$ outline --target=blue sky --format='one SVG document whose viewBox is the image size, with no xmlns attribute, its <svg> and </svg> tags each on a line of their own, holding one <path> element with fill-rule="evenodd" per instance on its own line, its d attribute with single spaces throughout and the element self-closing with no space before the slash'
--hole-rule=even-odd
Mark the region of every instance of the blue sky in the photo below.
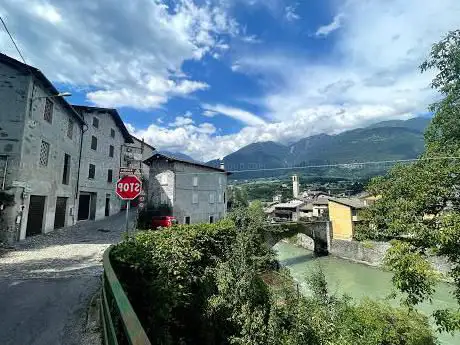
<svg viewBox="0 0 460 345">
<path fill-rule="evenodd" d="M 73 103 L 117 108 L 130 131 L 160 149 L 186 153 L 197 159 L 208 160 L 221 157 L 253 142 L 270 140 L 287 143 L 321 132 L 332 134 L 382 120 L 412 117 L 425 112 L 427 106 L 436 96 L 428 86 L 433 73 L 419 74 L 418 66 L 428 54 L 430 46 L 450 30 L 459 28 L 460 2 L 456 0 L 312 0 L 308 1 L 256 0 L 137 0 L 129 1 L 95 0 L 2 0 L 0 10 L 29 64 L 41 69 L 62 91 L 71 91 L 73 96 L 67 100 Z M 14 48 L 6 35 L 0 31 L 0 51 L 17 58 Z"/>
</svg>

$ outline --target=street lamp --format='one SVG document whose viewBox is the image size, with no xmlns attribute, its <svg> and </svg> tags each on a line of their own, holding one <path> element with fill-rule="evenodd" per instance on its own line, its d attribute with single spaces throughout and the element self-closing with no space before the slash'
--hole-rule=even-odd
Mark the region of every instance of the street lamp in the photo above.
<svg viewBox="0 0 460 345">
<path fill-rule="evenodd" d="M 30 100 L 29 105 L 29 109 L 28 113 L 30 118 L 32 115 L 32 110 L 33 102 L 38 99 L 45 99 L 59 97 L 64 97 L 71 96 L 71 93 L 69 92 L 61 92 L 57 94 L 50 96 L 45 96 L 31 97 Z"/>
<path fill-rule="evenodd" d="M 69 92 L 61 92 L 56 95 L 49 96 L 45 96 L 33 97 L 31 100 L 41 99 L 46 98 L 63 97 L 67 97 L 73 95 Z"/>
</svg>

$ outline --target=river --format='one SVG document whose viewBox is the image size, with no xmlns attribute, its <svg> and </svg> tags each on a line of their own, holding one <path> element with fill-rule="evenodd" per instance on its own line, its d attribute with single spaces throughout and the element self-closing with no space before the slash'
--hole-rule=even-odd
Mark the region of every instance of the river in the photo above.
<svg viewBox="0 0 460 345">
<path fill-rule="evenodd" d="M 367 296 L 376 299 L 381 299 L 388 295 L 394 290 L 391 281 L 391 273 L 376 268 L 329 256 L 319 257 L 315 257 L 312 252 L 303 248 L 283 242 L 279 242 L 274 248 L 278 254 L 278 258 L 283 266 L 288 267 L 294 279 L 298 281 L 303 292 L 308 294 L 308 289 L 305 283 L 305 277 L 316 267 L 320 265 L 326 277 L 331 292 L 336 292 L 340 294 L 347 294 L 357 299 Z M 449 285 L 444 283 L 440 283 L 433 297 L 433 304 L 426 303 L 420 306 L 418 309 L 429 316 L 435 309 L 452 307 L 456 308 L 457 304 L 454 298 L 450 293 L 451 289 Z M 460 345 L 460 335 L 458 332 L 454 337 L 445 333 L 437 335 L 442 345 Z M 400 300 L 397 299 L 390 302 L 396 306 Z"/>
</svg>

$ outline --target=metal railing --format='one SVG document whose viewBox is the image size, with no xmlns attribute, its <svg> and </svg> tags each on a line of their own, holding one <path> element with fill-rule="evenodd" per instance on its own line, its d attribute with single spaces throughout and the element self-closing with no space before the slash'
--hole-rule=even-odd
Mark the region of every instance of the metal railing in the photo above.
<svg viewBox="0 0 460 345">
<path fill-rule="evenodd" d="M 102 278 L 101 316 L 103 344 L 108 345 L 151 345 L 149 340 L 118 279 L 110 262 L 110 252 L 112 248 L 111 246 L 104 252 L 103 261 L 104 272 Z"/>
</svg>

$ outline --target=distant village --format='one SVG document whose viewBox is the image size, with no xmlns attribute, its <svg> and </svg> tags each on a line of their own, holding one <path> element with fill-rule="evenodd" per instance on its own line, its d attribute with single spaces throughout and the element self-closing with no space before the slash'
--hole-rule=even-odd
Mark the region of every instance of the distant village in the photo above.
<svg viewBox="0 0 460 345">
<path fill-rule="evenodd" d="M 272 202 L 265 203 L 264 210 L 270 222 L 275 223 L 304 221 L 308 222 L 317 221 L 330 221 L 332 228 L 334 239 L 352 240 L 355 226 L 360 220 L 358 211 L 371 205 L 377 199 L 366 192 L 362 192 L 352 196 L 346 197 L 342 193 L 338 195 L 333 195 L 332 193 L 315 190 L 302 190 L 299 181 L 298 175 L 292 175 L 292 197 L 289 201 L 282 202 L 282 198 L 281 194 L 274 194 Z"/>
</svg>

